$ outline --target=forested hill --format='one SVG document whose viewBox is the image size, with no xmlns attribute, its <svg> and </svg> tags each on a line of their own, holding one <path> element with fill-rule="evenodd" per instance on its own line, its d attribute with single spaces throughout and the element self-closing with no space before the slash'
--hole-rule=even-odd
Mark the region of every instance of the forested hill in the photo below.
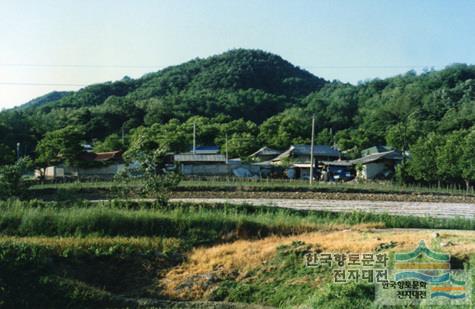
<svg viewBox="0 0 475 309">
<path fill-rule="evenodd" d="M 84 116 L 86 112 L 101 113 L 114 106 L 134 109 L 131 105 L 139 108 L 147 123 L 165 122 L 173 118 L 184 120 L 193 115 L 214 116 L 221 114 L 227 114 L 234 118 L 246 118 L 257 122 L 261 122 L 273 115 L 296 103 L 305 96 L 319 89 L 325 84 L 324 80 L 294 66 L 280 57 L 263 51 L 238 49 L 204 59 L 197 59 L 153 73 L 148 74 L 137 80 L 126 78 L 120 81 L 89 86 L 58 100 L 52 100 L 47 104 L 43 104 L 38 111 L 45 113 L 60 109 L 77 109 L 75 115 Z"/>
<path fill-rule="evenodd" d="M 4 162 L 12 159 L 16 143 L 20 141 L 22 153 L 34 155 L 33 151 L 38 141 L 48 132 L 71 126 L 81 131 L 83 141 L 97 145 L 96 149 L 127 148 L 131 145 L 120 145 L 117 135 L 124 131 L 128 142 L 133 142 L 135 128 L 143 126 L 142 133 L 149 133 L 152 144 L 165 143 L 175 150 L 187 149 L 191 141 L 191 122 L 198 123 L 198 144 L 224 144 L 224 135 L 228 135 L 231 155 L 242 156 L 263 145 L 283 149 L 292 144 L 309 142 L 311 118 L 313 113 L 317 118 L 317 143 L 336 144 L 342 150 L 355 154 L 363 148 L 378 144 L 387 144 L 406 150 L 430 133 L 446 135 L 472 128 L 475 123 L 475 66 L 461 64 L 449 66 L 442 71 L 428 71 L 418 75 L 412 72 L 382 80 L 376 79 L 355 85 L 326 81 L 289 63 L 279 56 L 257 50 L 238 49 L 204 59 L 197 59 L 134 79 L 126 78 L 119 81 L 88 86 L 76 92 L 44 97 L 37 103 L 0 113 L 0 156 Z"/>
<path fill-rule="evenodd" d="M 72 92 L 68 91 L 54 91 L 42 96 L 34 99 L 16 108 L 21 109 L 25 109 L 33 107 L 38 107 L 47 103 L 57 101 L 66 96 L 70 94 L 72 94 Z"/>
</svg>

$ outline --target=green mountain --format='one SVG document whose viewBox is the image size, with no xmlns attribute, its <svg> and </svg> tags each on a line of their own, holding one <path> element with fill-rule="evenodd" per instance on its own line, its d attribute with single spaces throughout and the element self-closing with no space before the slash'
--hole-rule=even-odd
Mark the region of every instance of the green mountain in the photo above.
<svg viewBox="0 0 475 309">
<path fill-rule="evenodd" d="M 129 78 L 118 81 L 88 86 L 59 100 L 40 106 L 40 111 L 46 113 L 61 109 L 80 109 L 86 107 L 97 107 L 119 98 L 121 102 L 131 101 L 142 109 L 155 120 L 166 121 L 172 118 L 184 119 L 192 115 L 214 116 L 221 113 L 240 118 L 248 118 L 259 122 L 295 103 L 301 98 L 319 89 L 325 84 L 324 80 L 294 66 L 280 57 L 263 51 L 238 49 L 204 59 L 195 59 L 180 65 L 170 67 L 135 80 Z M 261 115 L 244 112 L 242 108 L 252 108 Z"/>
<path fill-rule="evenodd" d="M 75 92 L 50 94 L 32 101 L 19 108 L 32 121 L 38 121 L 36 132 L 40 135 L 50 130 L 62 128 L 67 125 L 84 125 L 88 139 L 103 138 L 124 128 L 129 130 L 142 124 L 164 123 L 174 118 L 183 121 L 194 115 L 213 117 L 222 114 L 227 115 L 234 119 L 242 118 L 259 123 L 291 106 L 298 104 L 302 98 L 322 87 L 326 82 L 306 71 L 294 66 L 277 55 L 258 50 L 237 49 L 204 59 L 195 59 L 185 63 L 148 74 L 138 79 L 125 78 L 119 81 L 92 85 Z"/>
<path fill-rule="evenodd" d="M 40 97 L 34 99 L 16 108 L 21 109 L 26 109 L 32 107 L 38 107 L 40 106 L 48 103 L 57 101 L 68 95 L 72 93 L 73 92 L 67 91 L 54 91 Z"/>
</svg>

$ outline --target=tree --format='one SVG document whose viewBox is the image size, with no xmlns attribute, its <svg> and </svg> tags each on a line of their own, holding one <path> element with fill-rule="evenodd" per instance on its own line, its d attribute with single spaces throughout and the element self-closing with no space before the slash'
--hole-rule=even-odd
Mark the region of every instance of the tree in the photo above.
<svg viewBox="0 0 475 309">
<path fill-rule="evenodd" d="M 189 138 L 188 138 L 178 120 L 172 120 L 163 126 L 157 123 L 149 127 L 140 127 L 133 130 L 130 137 L 129 147 L 127 151 L 125 152 L 124 157 L 129 160 L 139 160 L 144 155 L 150 155 L 159 148 L 167 152 L 173 151 L 178 152 L 188 150 L 189 144 L 188 140 L 191 140 L 191 132 Z"/>
<path fill-rule="evenodd" d="M 172 188 L 179 184 L 180 178 L 178 174 L 166 171 L 165 166 L 165 158 L 169 150 L 168 145 L 161 145 L 155 141 L 147 143 L 147 137 L 142 130 L 135 132 L 136 137 L 133 141 L 131 148 L 125 153 L 124 157 L 129 161 L 134 161 L 136 164 L 127 168 L 116 177 L 116 181 L 122 184 L 116 188 L 122 191 L 121 196 L 125 193 L 127 198 L 130 194 L 143 196 L 142 195 L 151 197 L 155 199 L 158 204 L 166 204 L 168 200 L 168 195 Z M 138 177 L 142 178 L 141 186 L 135 186 L 130 184 L 131 181 Z"/>
<path fill-rule="evenodd" d="M 409 145 L 414 144 L 414 143 L 420 135 L 416 121 L 410 121 L 406 122 L 404 121 L 392 126 L 388 128 L 386 135 L 386 140 L 387 144 L 399 150 L 406 151 Z"/>
<path fill-rule="evenodd" d="M 229 157 L 234 158 L 236 157 L 245 159 L 252 153 L 257 150 L 260 146 L 257 136 L 258 128 L 254 122 L 241 119 L 230 121 L 222 121 L 222 119 L 217 119 L 215 118 L 210 121 L 217 123 L 217 127 L 219 130 L 218 134 L 214 139 L 214 143 L 220 146 L 221 152 L 224 154 L 226 150 L 226 135 L 227 137 L 227 148 Z M 221 120 L 221 124 L 217 122 Z"/>
<path fill-rule="evenodd" d="M 409 166 L 407 171 L 410 176 L 419 181 L 430 183 L 436 182 L 440 180 L 440 175 L 437 166 L 437 161 L 438 149 L 443 142 L 443 138 L 435 133 L 430 133 L 428 136 L 419 138 L 415 144 L 410 147 L 411 160 L 409 162 Z"/>
<path fill-rule="evenodd" d="M 31 165 L 31 160 L 26 157 L 19 159 L 16 163 L 0 167 L 0 199 L 15 198 L 13 197 L 19 198 L 24 196 L 26 192 L 27 188 L 27 183 L 22 179 L 23 174 Z"/>
<path fill-rule="evenodd" d="M 83 139 L 83 134 L 80 128 L 72 126 L 67 126 L 67 127 L 47 133 L 43 139 L 38 144 L 35 151 L 37 156 L 35 160 L 35 164 L 39 169 L 43 178 L 46 167 L 63 162 L 71 166 L 78 166 L 78 157 L 82 151 L 81 143 Z"/>
<path fill-rule="evenodd" d="M 120 138 L 118 134 L 111 134 L 102 142 L 97 142 L 94 146 L 94 151 L 97 152 L 104 152 L 120 150 L 124 150 L 125 146 L 122 142 L 121 136 Z"/>
<path fill-rule="evenodd" d="M 469 190 L 471 182 L 475 181 L 475 127 L 472 127 L 471 131 L 466 135 L 463 142 L 462 151 L 461 163 L 462 173 L 462 177 L 464 180 L 466 185 L 466 189 Z"/>
<path fill-rule="evenodd" d="M 318 144 L 323 144 L 333 146 L 334 140 L 334 136 L 332 131 L 327 128 L 324 129 L 319 131 L 316 136 L 315 141 Z"/>
<path fill-rule="evenodd" d="M 0 144 L 0 167 L 1 165 L 12 164 L 15 160 L 15 154 L 14 150 L 7 146 L 3 144 Z"/>
<path fill-rule="evenodd" d="M 464 132 L 458 131 L 451 133 L 445 137 L 445 142 L 441 146 L 437 148 L 436 164 L 439 175 L 441 179 L 447 182 L 454 183 L 459 182 L 462 178 L 462 167 L 461 160 L 463 153 Z"/>
<path fill-rule="evenodd" d="M 303 109 L 291 109 L 272 117 L 265 121 L 259 128 L 259 139 L 265 142 L 267 146 L 279 149 L 284 149 L 288 147 L 292 144 L 301 143 L 306 143 L 310 141 L 311 123 L 311 114 L 306 113 Z"/>
<path fill-rule="evenodd" d="M 240 158 L 245 159 L 251 154 L 258 149 L 259 145 L 256 142 L 256 137 L 248 133 L 244 133 L 240 134 L 234 133 L 228 140 L 227 146 L 228 150 L 228 154 L 230 158 Z M 225 144 L 221 148 L 221 152 L 224 153 L 225 151 Z"/>
</svg>

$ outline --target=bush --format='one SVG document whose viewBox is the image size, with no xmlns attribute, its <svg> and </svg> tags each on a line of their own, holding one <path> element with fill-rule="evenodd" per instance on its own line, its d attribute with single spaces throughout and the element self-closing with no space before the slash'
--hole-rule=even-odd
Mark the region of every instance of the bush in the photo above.
<svg viewBox="0 0 475 309">
<path fill-rule="evenodd" d="M 27 184 L 22 177 L 23 173 L 31 166 L 31 161 L 27 158 L 22 158 L 15 163 L 11 165 L 7 165 L 0 167 L 0 199 L 16 198 L 20 198 L 25 196 L 27 188 L 28 188 Z"/>
</svg>

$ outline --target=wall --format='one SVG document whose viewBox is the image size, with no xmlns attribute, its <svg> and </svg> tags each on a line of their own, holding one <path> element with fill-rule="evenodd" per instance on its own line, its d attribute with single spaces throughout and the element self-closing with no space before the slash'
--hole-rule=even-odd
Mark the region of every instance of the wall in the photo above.
<svg viewBox="0 0 475 309">
<path fill-rule="evenodd" d="M 200 176 L 234 176 L 233 170 L 237 168 L 245 168 L 249 170 L 253 175 L 260 176 L 260 167 L 247 164 L 218 164 L 220 163 L 212 164 L 188 164 L 182 163 L 180 167 L 181 173 L 186 176 L 193 176 L 191 175 Z"/>
<path fill-rule="evenodd" d="M 387 169 L 386 164 L 384 163 L 369 163 L 363 165 L 363 178 L 366 179 L 372 179 L 376 176 L 383 172 L 383 171 Z"/>
<path fill-rule="evenodd" d="M 181 164 L 181 171 L 183 175 L 188 176 L 194 175 L 199 176 L 224 176 L 230 174 L 229 167 L 224 164 Z"/>
<path fill-rule="evenodd" d="M 107 166 L 95 168 L 80 168 L 77 173 L 78 173 L 79 177 L 112 177 L 117 174 L 118 171 L 125 168 L 125 164 L 113 164 Z"/>
</svg>

